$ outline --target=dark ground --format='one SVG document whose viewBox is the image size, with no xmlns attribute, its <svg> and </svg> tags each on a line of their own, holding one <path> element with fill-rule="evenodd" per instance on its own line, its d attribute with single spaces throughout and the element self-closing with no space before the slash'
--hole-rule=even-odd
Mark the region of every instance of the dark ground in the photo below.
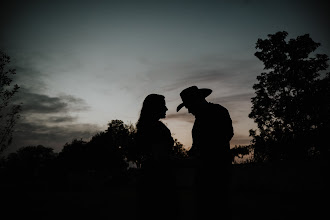
<svg viewBox="0 0 330 220">
<path fill-rule="evenodd" d="M 233 165 L 233 172 L 231 190 L 231 211 L 233 220 L 244 219 L 327 219 L 329 207 L 329 182 L 328 178 L 329 172 L 328 166 L 321 162 L 309 161 L 311 162 L 285 162 L 274 164 L 259 164 Z M 134 184 L 124 186 L 100 187 L 97 181 L 91 181 L 88 189 L 72 190 L 62 190 L 52 189 L 40 190 L 32 190 L 29 186 L 17 188 L 13 186 L 1 185 L 1 215 L 9 219 L 33 218 L 54 219 L 70 218 L 75 219 L 85 218 L 100 219 L 136 219 L 137 195 Z M 177 185 L 180 202 L 180 219 L 190 219 L 194 216 L 192 206 L 194 197 L 191 187 L 193 172 L 191 168 L 182 168 L 178 173 Z M 77 184 L 87 185 L 84 178 L 75 177 Z M 227 219 L 219 213 L 220 217 L 214 219 Z"/>
</svg>

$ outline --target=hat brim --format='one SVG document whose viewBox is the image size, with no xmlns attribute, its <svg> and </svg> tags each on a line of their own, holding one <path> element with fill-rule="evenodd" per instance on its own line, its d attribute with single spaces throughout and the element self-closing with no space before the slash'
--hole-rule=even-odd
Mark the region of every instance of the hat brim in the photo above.
<svg viewBox="0 0 330 220">
<path fill-rule="evenodd" d="M 178 111 L 176 112 L 180 111 L 181 108 L 184 107 L 184 103 L 181 103 L 177 108 L 176 110 Z"/>
<path fill-rule="evenodd" d="M 211 94 L 212 92 L 212 90 L 211 89 L 203 88 L 202 89 L 198 89 L 203 98 L 205 98 Z M 184 103 L 180 103 L 182 104 L 178 105 L 177 110 L 177 112 L 181 110 L 181 108 L 185 106 Z"/>
</svg>

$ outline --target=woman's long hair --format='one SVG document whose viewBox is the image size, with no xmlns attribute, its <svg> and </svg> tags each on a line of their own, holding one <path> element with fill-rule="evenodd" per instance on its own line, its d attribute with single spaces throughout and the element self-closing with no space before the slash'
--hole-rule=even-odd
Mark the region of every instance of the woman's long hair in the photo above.
<svg viewBox="0 0 330 220">
<path fill-rule="evenodd" d="M 165 104 L 164 103 L 165 98 L 163 95 L 155 94 L 149 94 L 144 100 L 140 114 L 139 120 L 138 121 L 136 125 L 137 129 L 138 130 L 151 123 L 159 120 L 158 113 L 161 106 Z"/>
</svg>

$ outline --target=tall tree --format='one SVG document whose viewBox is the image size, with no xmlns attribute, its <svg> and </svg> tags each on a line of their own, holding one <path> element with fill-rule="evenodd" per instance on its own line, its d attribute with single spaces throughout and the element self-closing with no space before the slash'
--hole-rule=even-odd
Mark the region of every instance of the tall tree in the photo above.
<svg viewBox="0 0 330 220">
<path fill-rule="evenodd" d="M 20 105 L 16 105 L 12 103 L 13 99 L 12 99 L 15 94 L 19 89 L 18 84 L 12 85 L 13 78 L 12 80 L 12 75 L 16 74 L 16 70 L 8 68 L 8 66 L 10 63 L 10 57 L 2 51 L 0 49 L 0 156 L 11 143 L 13 130 L 17 119 L 19 118 L 19 114 L 21 107 Z"/>
<path fill-rule="evenodd" d="M 326 54 L 315 54 L 314 51 L 321 45 L 312 40 L 308 34 L 299 36 L 295 39 L 286 40 L 288 33 L 283 31 L 268 35 L 268 39 L 258 39 L 256 46 L 257 51 L 254 55 L 264 63 L 264 72 L 257 77 L 258 82 L 252 87 L 255 91 L 256 95 L 252 100 L 252 110 L 249 115 L 257 124 L 259 130 L 250 130 L 250 134 L 253 138 L 252 143 L 254 147 L 255 156 L 257 160 L 272 159 L 280 159 L 296 157 L 300 156 L 305 157 L 311 149 L 317 150 L 322 148 L 317 140 L 323 135 L 324 131 L 329 125 L 329 72 L 325 73 L 326 77 L 321 78 L 321 73 L 326 70 L 328 66 L 327 62 L 329 59 Z"/>
</svg>

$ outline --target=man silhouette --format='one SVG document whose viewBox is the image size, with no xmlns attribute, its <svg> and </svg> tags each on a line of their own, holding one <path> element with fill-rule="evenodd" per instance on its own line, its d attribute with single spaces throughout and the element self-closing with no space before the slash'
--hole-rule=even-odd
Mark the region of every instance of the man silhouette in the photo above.
<svg viewBox="0 0 330 220">
<path fill-rule="evenodd" d="M 196 85 L 183 90 L 180 94 L 183 103 L 176 108 L 178 112 L 183 106 L 189 110 L 187 111 L 195 116 L 195 120 L 192 132 L 193 143 L 191 148 L 188 152 L 190 156 L 196 160 L 196 175 L 195 188 L 196 198 L 194 211 L 196 211 L 195 215 L 197 219 L 217 219 L 220 217 L 229 216 L 228 197 L 229 183 L 231 175 L 231 170 L 230 141 L 233 136 L 233 131 L 232 122 L 228 110 L 219 104 L 214 104 L 206 101 L 205 98 L 213 92 L 209 89 L 199 89 Z"/>
</svg>

